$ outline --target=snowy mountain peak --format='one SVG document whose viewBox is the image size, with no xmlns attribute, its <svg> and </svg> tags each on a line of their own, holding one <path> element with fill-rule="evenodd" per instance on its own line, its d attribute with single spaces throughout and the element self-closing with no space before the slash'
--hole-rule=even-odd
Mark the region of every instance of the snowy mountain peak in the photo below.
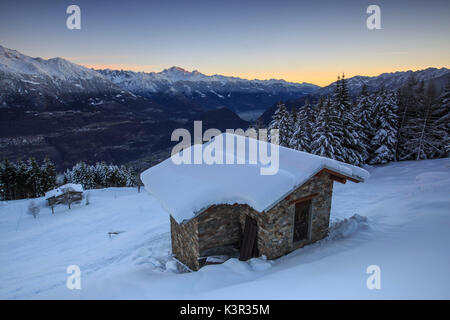
<svg viewBox="0 0 450 320">
<path fill-rule="evenodd" d="M 180 67 L 174 66 L 171 67 L 163 70 L 162 73 L 190 73 L 188 74 L 192 73 L 188 71 L 187 70 Z"/>
<path fill-rule="evenodd" d="M 63 104 L 73 97 L 76 99 L 76 95 L 80 93 L 88 93 L 94 96 L 108 94 L 118 94 L 124 90 L 116 86 L 109 80 L 99 73 L 91 69 L 78 65 L 60 57 L 45 59 L 39 57 L 35 58 L 25 55 L 17 51 L 0 46 L 0 81 L 2 85 L 0 88 L 0 104 L 9 105 L 7 104 L 15 105 L 18 103 L 16 99 L 20 95 L 20 103 L 24 103 L 36 107 L 41 107 L 47 104 Z"/>
<path fill-rule="evenodd" d="M 85 79 L 98 78 L 103 78 L 100 74 L 90 69 L 73 63 L 60 57 L 52 58 L 47 60 L 39 57 L 33 58 L 23 54 L 17 51 L 0 46 L 0 70 L 8 73 L 32 75 L 40 77 L 48 76 L 48 77 L 66 80 L 71 79 L 76 79 L 81 78 Z"/>
<path fill-rule="evenodd" d="M 208 77 L 206 75 L 202 74 L 196 70 L 196 71 L 191 72 L 183 68 L 175 66 L 170 67 L 156 74 L 158 75 L 173 83 L 173 82 L 180 81 L 206 81 Z"/>
<path fill-rule="evenodd" d="M 6 48 L 0 45 L 0 57 L 4 57 L 12 59 L 17 59 L 21 58 L 22 54 L 15 50 Z"/>
</svg>

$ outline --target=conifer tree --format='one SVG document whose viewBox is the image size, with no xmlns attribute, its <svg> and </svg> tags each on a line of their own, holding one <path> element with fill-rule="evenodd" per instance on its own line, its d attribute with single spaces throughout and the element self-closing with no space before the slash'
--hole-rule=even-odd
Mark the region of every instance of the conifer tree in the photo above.
<svg viewBox="0 0 450 320">
<path fill-rule="evenodd" d="M 376 129 L 375 134 L 371 141 L 371 146 L 374 152 L 370 161 L 371 164 L 381 164 L 396 160 L 395 159 L 395 149 L 397 142 L 398 118 L 398 108 L 396 94 L 383 91 L 379 97 L 378 97 L 376 117 L 375 121 Z"/>
<path fill-rule="evenodd" d="M 344 105 L 342 102 L 342 82 L 339 76 L 338 77 L 332 98 L 326 101 L 316 120 L 316 125 L 319 129 L 318 130 L 326 133 L 326 135 L 319 139 L 322 139 L 322 150 L 327 150 L 325 153 L 322 151 L 317 154 L 322 155 L 341 161 L 347 161 L 347 156 L 343 147 L 344 135 L 343 123 Z M 322 127 L 325 119 L 328 127 L 325 131 L 323 127 Z M 327 110 L 328 114 L 326 116 L 322 113 Z M 316 140 L 317 135 L 312 139 Z M 330 154 L 332 149 L 333 155 Z M 317 153 L 317 146 L 315 149 Z"/>
<path fill-rule="evenodd" d="M 272 139 L 273 138 L 270 134 L 272 129 L 279 129 L 279 135 L 278 139 L 279 145 L 287 147 L 289 146 L 289 142 L 292 134 L 292 127 L 293 129 L 292 119 L 290 114 L 287 110 L 284 104 L 280 102 L 277 106 L 277 109 L 274 114 L 271 122 L 268 129 L 270 141 L 273 142 Z"/>
<path fill-rule="evenodd" d="M 408 108 L 404 123 L 400 126 L 401 130 L 399 145 L 399 160 L 413 160 L 428 159 L 434 157 L 444 136 L 434 127 L 434 122 L 436 115 L 436 110 L 440 108 L 436 93 L 432 85 L 425 87 L 424 81 L 420 81 L 414 88 L 407 88 L 406 94 L 402 100 L 402 104 L 406 104 L 403 108 Z"/>
<path fill-rule="evenodd" d="M 407 84 L 398 90 L 399 116 L 399 126 L 397 139 L 396 154 L 397 160 L 411 160 L 413 152 L 410 144 L 410 140 L 413 135 L 414 129 L 413 130 L 415 120 L 416 110 L 419 109 L 415 88 L 417 85 L 417 81 L 413 75 L 408 78 Z"/>
<path fill-rule="evenodd" d="M 66 169 L 65 173 L 64 171 L 63 180 L 63 184 L 65 184 L 72 183 L 73 181 L 73 171 L 69 169 Z"/>
<path fill-rule="evenodd" d="M 13 164 L 6 159 L 2 162 L 2 163 L 0 167 L 0 176 L 1 184 L 2 200 L 14 200 L 15 198 L 15 191 L 13 187 L 15 180 L 15 169 Z"/>
<path fill-rule="evenodd" d="M 370 94 L 367 89 L 366 85 L 363 85 L 361 93 L 357 100 L 355 115 L 356 120 L 360 125 L 359 135 L 361 140 L 361 154 L 363 163 L 367 163 L 370 157 L 371 150 L 370 145 L 372 139 L 374 135 L 374 108 L 375 96 Z"/>
<path fill-rule="evenodd" d="M 46 157 L 42 166 L 41 170 L 42 174 L 41 181 L 41 185 L 43 192 L 46 192 L 55 188 L 56 186 L 56 171 L 55 166 L 48 157 Z"/>
<path fill-rule="evenodd" d="M 298 118 L 298 111 L 296 107 L 294 106 L 293 106 L 290 113 L 293 127 L 292 132 L 296 131 L 295 130 L 295 126 L 297 122 Z"/>
<path fill-rule="evenodd" d="M 433 134 L 435 138 L 435 141 L 430 149 L 430 153 L 431 157 L 442 157 L 449 156 L 450 152 L 450 81 L 446 86 L 440 98 L 438 103 L 431 113 L 431 119 L 432 123 L 430 126 L 433 130 Z"/>
<path fill-rule="evenodd" d="M 335 134 L 335 132 L 333 128 L 339 118 L 338 117 L 335 110 L 333 110 L 331 99 L 326 100 L 320 97 L 317 107 L 318 114 L 316 120 L 313 131 L 313 141 L 311 147 L 311 152 L 317 155 L 334 159 L 339 160 L 343 159 L 341 143 L 341 137 Z"/>
<path fill-rule="evenodd" d="M 28 171 L 28 169 L 26 163 L 20 160 L 16 163 L 15 168 L 16 174 L 15 181 L 16 191 L 17 189 L 16 199 L 20 199 L 32 197 L 31 192 L 31 190 L 27 189 Z"/>
<path fill-rule="evenodd" d="M 7 182 L 5 166 L 5 161 L 0 162 L 0 201 L 8 200 L 7 199 L 8 195 L 7 186 Z"/>
<path fill-rule="evenodd" d="M 305 105 L 300 108 L 297 114 L 296 121 L 294 124 L 294 129 L 290 143 L 290 147 L 300 151 L 311 152 L 312 134 L 312 130 L 314 125 L 313 121 L 312 112 L 312 108 L 309 102 L 309 99 L 306 98 Z"/>
<path fill-rule="evenodd" d="M 363 163 L 363 159 L 361 147 L 361 137 L 358 135 L 361 128 L 358 122 L 355 118 L 353 104 L 349 96 L 346 80 L 343 74 L 342 78 L 338 81 L 333 99 L 333 108 L 336 109 L 336 114 L 340 119 L 336 121 L 335 125 L 336 135 L 340 137 L 343 157 L 342 161 L 355 165 L 360 165 Z"/>
<path fill-rule="evenodd" d="M 35 158 L 30 158 L 27 163 L 27 186 L 31 193 L 30 197 L 39 197 L 44 195 L 41 184 L 41 179 L 42 177 L 40 168 Z"/>
</svg>

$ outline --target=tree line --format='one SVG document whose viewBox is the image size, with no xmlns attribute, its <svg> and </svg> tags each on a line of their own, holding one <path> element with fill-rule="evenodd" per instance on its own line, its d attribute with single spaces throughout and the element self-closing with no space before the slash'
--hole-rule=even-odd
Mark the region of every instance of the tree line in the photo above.
<svg viewBox="0 0 450 320">
<path fill-rule="evenodd" d="M 450 111 L 450 85 L 447 85 L 442 95 L 438 96 L 433 85 L 427 86 L 411 77 L 405 86 L 396 91 L 388 91 L 384 89 L 371 93 L 363 86 L 360 94 L 354 102 L 349 94 L 345 77 L 341 76 L 338 80 L 333 94 L 328 97 L 320 97 L 316 103 L 312 105 L 307 99 L 303 106 L 289 111 L 283 103 L 279 103 L 270 123 L 268 129 L 279 129 L 278 143 L 283 146 L 360 166 L 364 164 L 383 164 L 391 161 L 429 159 L 443 157 L 449 155 Z"/>
<path fill-rule="evenodd" d="M 64 172 L 64 176 L 63 180 L 64 184 L 69 183 L 74 183 L 81 184 L 84 189 L 106 188 L 111 187 L 133 187 L 137 185 L 136 174 L 134 168 L 125 166 L 124 165 L 120 166 L 109 164 L 102 162 L 97 163 L 94 165 L 89 165 L 83 162 L 78 162 L 72 169 L 68 169 Z"/>
<path fill-rule="evenodd" d="M 54 163 L 49 158 L 45 158 L 40 165 L 33 157 L 25 161 L 21 161 L 14 162 L 7 160 L 0 161 L 0 200 L 14 200 L 28 198 L 34 198 L 44 196 L 46 192 L 57 187 L 57 175 Z M 83 162 L 79 162 L 70 169 L 68 169 L 64 172 L 62 180 L 59 184 L 74 183 L 81 184 L 85 190 L 90 189 L 112 187 L 130 187 L 138 185 L 135 171 L 132 167 L 112 165 L 101 162 L 94 165 L 88 165 Z"/>
<path fill-rule="evenodd" d="M 27 198 L 33 198 L 43 196 L 45 192 L 56 187 L 56 172 L 54 164 L 47 157 L 40 166 L 34 158 L 31 158 L 26 161 L 22 161 L 12 162 L 5 160 L 0 163 L 0 200 L 13 200 Z"/>
</svg>

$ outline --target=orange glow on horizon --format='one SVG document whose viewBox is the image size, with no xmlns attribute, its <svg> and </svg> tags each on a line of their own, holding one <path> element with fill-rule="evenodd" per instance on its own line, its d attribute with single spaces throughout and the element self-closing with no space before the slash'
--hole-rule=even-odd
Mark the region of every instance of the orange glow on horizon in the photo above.
<svg viewBox="0 0 450 320">
<path fill-rule="evenodd" d="M 326 86 L 336 81 L 338 75 L 345 74 L 346 78 L 350 78 L 357 75 L 364 76 L 377 76 L 383 73 L 399 72 L 412 70 L 415 71 L 431 67 L 440 68 L 450 68 L 447 66 L 418 66 L 410 68 L 371 68 L 368 70 L 363 70 L 363 68 L 351 68 L 354 69 L 360 69 L 360 71 L 354 70 L 311 71 L 303 71 L 269 72 L 260 71 L 252 72 L 203 72 L 198 70 L 206 75 L 217 74 L 251 80 L 256 79 L 262 80 L 275 79 L 282 79 L 289 82 L 301 83 L 303 82 L 315 84 L 319 86 Z M 165 69 L 154 65 L 114 64 L 79 64 L 88 68 L 101 69 L 124 70 L 138 72 L 159 72 Z M 165 68 L 171 68 L 169 66 Z"/>
</svg>

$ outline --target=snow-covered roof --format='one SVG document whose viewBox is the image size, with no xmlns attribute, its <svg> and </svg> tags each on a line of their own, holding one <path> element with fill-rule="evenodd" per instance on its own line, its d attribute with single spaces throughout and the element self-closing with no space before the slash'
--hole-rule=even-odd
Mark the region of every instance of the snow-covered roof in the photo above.
<svg viewBox="0 0 450 320">
<path fill-rule="evenodd" d="M 52 197 L 56 197 L 64 193 L 69 191 L 74 192 L 83 192 L 83 188 L 81 184 L 74 184 L 70 183 L 61 186 L 55 189 L 49 191 L 45 193 L 45 198 L 47 199 Z"/>
<path fill-rule="evenodd" d="M 259 161 L 255 164 L 249 164 L 249 142 L 257 145 L 259 149 L 268 150 L 273 147 L 270 143 L 228 133 L 213 138 L 225 141 L 231 138 L 234 142 L 234 149 L 228 150 L 223 142 L 223 148 L 216 150 L 222 159 L 234 159 L 233 164 L 174 164 L 174 156 L 143 172 L 141 178 L 147 191 L 157 198 L 178 223 L 193 218 L 196 214 L 214 204 L 246 204 L 260 212 L 266 211 L 295 189 L 302 185 L 314 175 L 324 168 L 331 170 L 358 181 L 363 181 L 369 177 L 369 173 L 364 169 L 347 164 L 338 161 L 283 147 L 279 147 L 279 158 L 278 173 L 271 175 L 261 175 L 261 169 L 270 165 L 264 165 Z M 195 153 L 211 150 L 213 139 L 207 143 L 194 145 L 181 152 L 190 152 L 192 160 Z M 245 155 L 236 154 L 237 141 L 238 137 L 245 140 Z M 245 164 L 236 164 L 237 160 L 243 162 L 245 159 Z"/>
</svg>

